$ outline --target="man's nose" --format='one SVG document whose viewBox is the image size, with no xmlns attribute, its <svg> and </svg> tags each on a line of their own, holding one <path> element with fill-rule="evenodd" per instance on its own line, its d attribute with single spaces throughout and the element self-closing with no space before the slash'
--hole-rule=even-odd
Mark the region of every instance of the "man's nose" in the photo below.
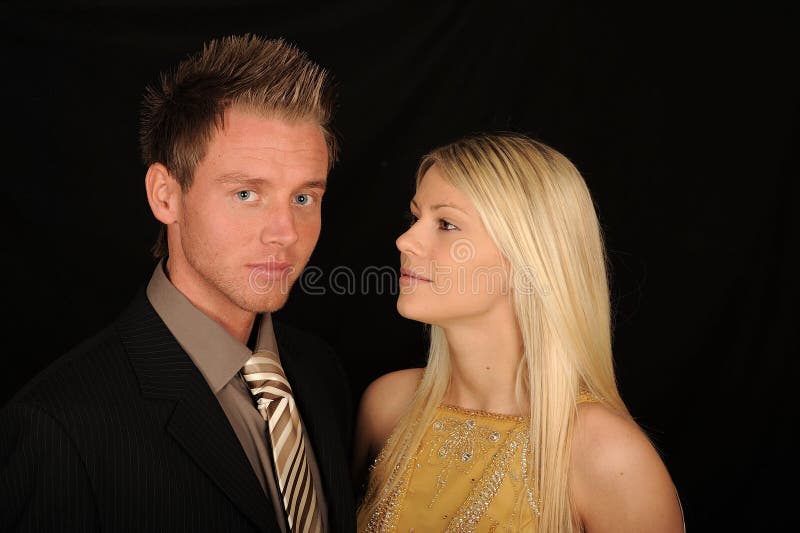
<svg viewBox="0 0 800 533">
<path fill-rule="evenodd" d="M 295 217 L 291 206 L 287 205 L 285 206 L 270 206 L 262 223 L 261 238 L 261 242 L 266 245 L 271 244 L 277 244 L 281 246 L 289 246 L 298 240 Z"/>
</svg>

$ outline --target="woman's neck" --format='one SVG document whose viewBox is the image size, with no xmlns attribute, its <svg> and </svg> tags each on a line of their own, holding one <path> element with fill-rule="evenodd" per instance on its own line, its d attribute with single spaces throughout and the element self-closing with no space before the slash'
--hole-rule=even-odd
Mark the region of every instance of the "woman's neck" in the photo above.
<svg viewBox="0 0 800 533">
<path fill-rule="evenodd" d="M 520 332 L 512 308 L 505 309 L 491 315 L 474 320 L 443 326 L 449 344 L 451 367 L 451 381 L 444 398 L 444 403 L 470 409 L 506 414 L 521 414 L 521 408 L 517 400 L 515 390 L 517 370 L 524 350 Z"/>
</svg>

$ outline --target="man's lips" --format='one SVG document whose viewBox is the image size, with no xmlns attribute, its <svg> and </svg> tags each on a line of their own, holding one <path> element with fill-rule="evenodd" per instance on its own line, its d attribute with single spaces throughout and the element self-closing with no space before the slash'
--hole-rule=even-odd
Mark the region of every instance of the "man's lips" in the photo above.
<svg viewBox="0 0 800 533">
<path fill-rule="evenodd" d="M 403 281 L 409 281 L 409 282 L 413 280 L 417 282 L 426 282 L 430 283 L 431 280 L 415 272 L 411 269 L 405 268 L 400 268 L 400 280 Z"/>
<path fill-rule="evenodd" d="M 260 262 L 247 264 L 247 267 L 251 269 L 255 273 L 268 276 L 269 277 L 278 277 L 284 275 L 293 269 L 292 263 L 281 261 L 268 261 L 266 262 Z"/>
</svg>

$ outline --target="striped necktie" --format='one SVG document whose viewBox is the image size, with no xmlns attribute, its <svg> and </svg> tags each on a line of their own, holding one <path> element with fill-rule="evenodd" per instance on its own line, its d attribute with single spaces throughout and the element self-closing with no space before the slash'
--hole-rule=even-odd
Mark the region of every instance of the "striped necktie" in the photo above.
<svg viewBox="0 0 800 533">
<path fill-rule="evenodd" d="M 270 351 L 256 351 L 243 367 L 242 373 L 257 403 L 258 410 L 267 423 L 267 440 L 271 443 L 274 468 L 287 517 L 291 531 L 303 533 L 322 533 L 322 525 L 317 503 L 317 497 L 305 450 L 305 441 L 298 411 L 290 386 L 281 366 L 278 356 Z"/>
</svg>

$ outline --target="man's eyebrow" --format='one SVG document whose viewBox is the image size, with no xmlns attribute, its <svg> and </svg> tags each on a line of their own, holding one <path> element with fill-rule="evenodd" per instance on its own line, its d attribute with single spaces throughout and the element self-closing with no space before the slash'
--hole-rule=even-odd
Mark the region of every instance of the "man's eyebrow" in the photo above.
<svg viewBox="0 0 800 533">
<path fill-rule="evenodd" d="M 224 184 L 247 185 L 257 185 L 270 183 L 270 179 L 247 175 L 239 173 L 228 173 L 215 178 L 216 182 Z M 326 180 L 312 179 L 301 184 L 298 188 L 315 188 L 325 190 L 327 184 Z"/>
<path fill-rule="evenodd" d="M 246 175 L 241 173 L 228 173 L 217 177 L 215 179 L 216 182 L 226 184 L 236 184 L 259 183 L 269 181 L 265 179 L 253 176 Z"/>
<path fill-rule="evenodd" d="M 327 182 L 324 180 L 313 180 L 303 183 L 300 188 L 316 188 L 325 190 L 327 186 Z"/>
<path fill-rule="evenodd" d="M 454 204 L 450 203 L 442 203 L 438 204 L 435 204 L 429 207 L 431 210 L 435 210 L 446 207 L 458 210 L 465 214 L 470 214 L 466 210 Z M 410 203 L 419 210 L 420 207 L 413 198 Z"/>
</svg>

